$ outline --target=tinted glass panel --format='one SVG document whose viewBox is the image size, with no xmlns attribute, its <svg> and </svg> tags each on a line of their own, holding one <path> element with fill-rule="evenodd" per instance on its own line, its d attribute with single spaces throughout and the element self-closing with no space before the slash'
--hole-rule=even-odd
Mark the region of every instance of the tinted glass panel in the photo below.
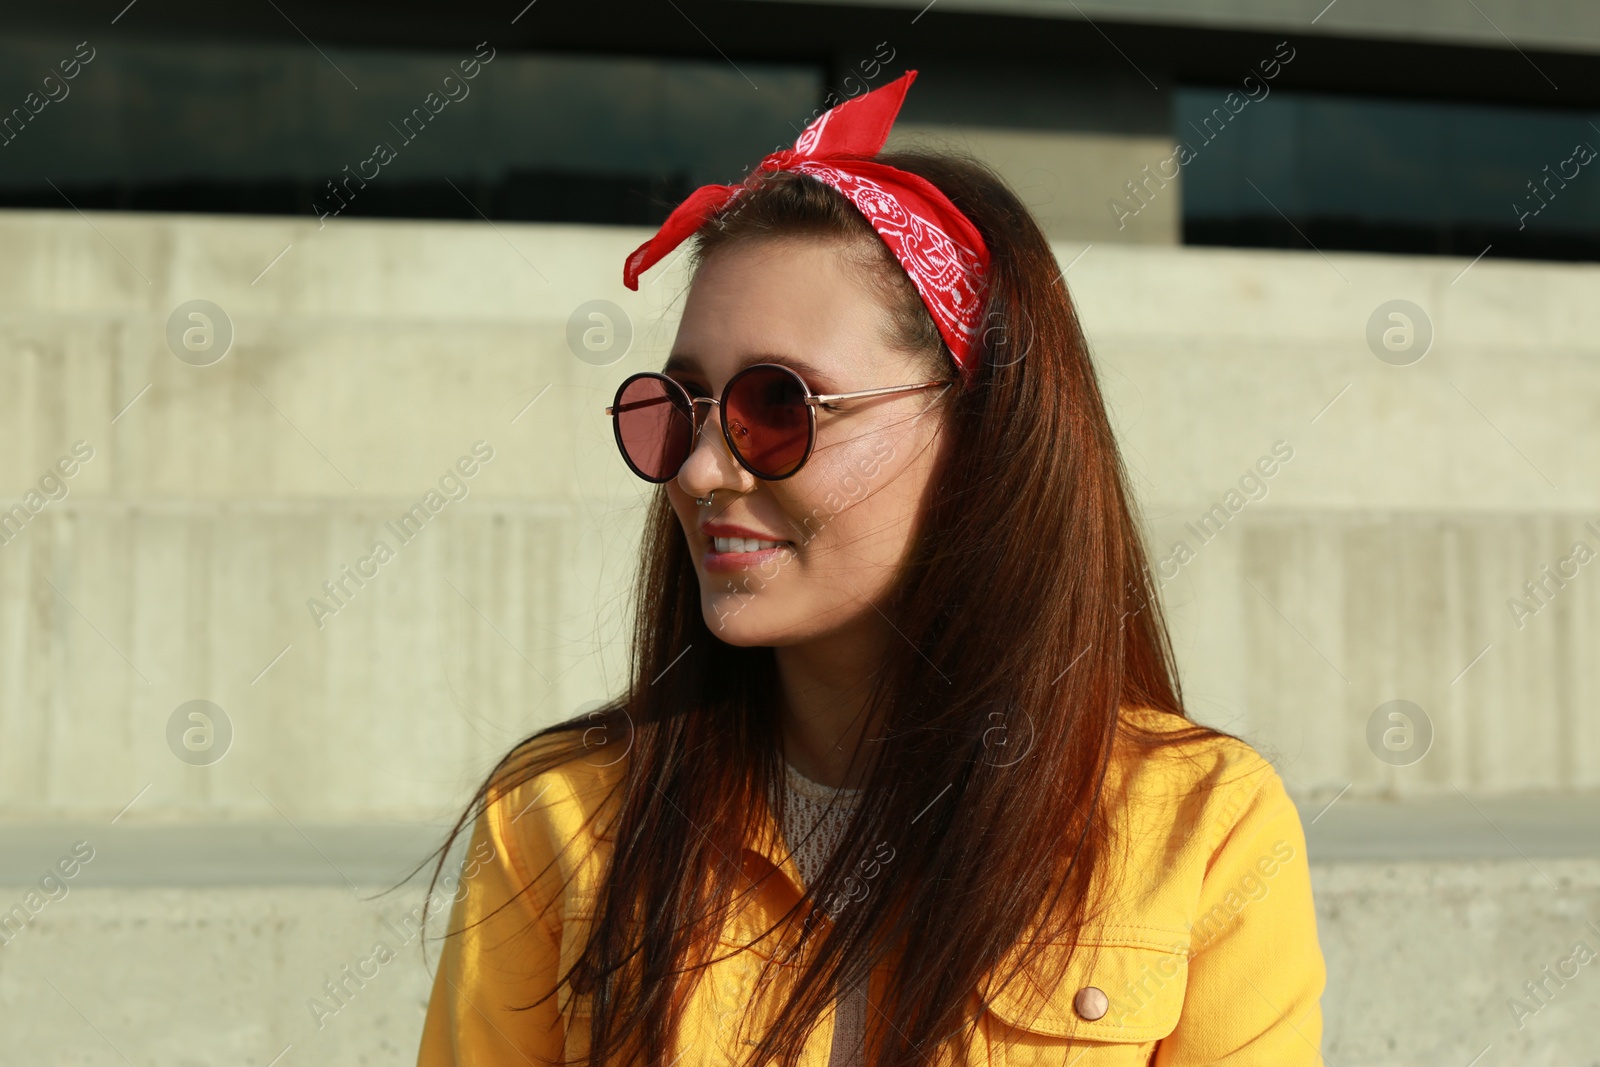
<svg viewBox="0 0 1600 1067">
<path fill-rule="evenodd" d="M 492 218 L 654 224 L 694 186 L 737 180 L 762 152 L 790 144 L 821 101 L 821 68 L 786 64 L 583 56 L 463 49 L 445 52 L 315 49 L 309 46 L 119 43 L 81 49 L 64 39 L 0 42 L 0 109 L 0 179 L 0 205 L 158 210 L 476 218 L 479 210 Z"/>
<path fill-rule="evenodd" d="M 1492 243 L 1491 256 L 1600 260 L 1600 112 L 1577 112 L 1433 102 L 1404 101 L 1278 91 L 1243 105 L 1225 89 L 1183 89 L 1175 94 L 1175 138 L 1189 146 L 1192 157 L 1181 168 L 1185 243 L 1407 252 L 1476 256 Z"/>
</svg>

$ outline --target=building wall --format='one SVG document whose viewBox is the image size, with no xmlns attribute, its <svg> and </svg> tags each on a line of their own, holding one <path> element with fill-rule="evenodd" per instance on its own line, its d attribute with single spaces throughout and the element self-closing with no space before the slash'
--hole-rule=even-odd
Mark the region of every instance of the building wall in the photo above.
<svg viewBox="0 0 1600 1067">
<path fill-rule="evenodd" d="M 370 939 L 382 909 L 417 903 L 357 900 L 343 880 L 382 885 L 418 860 L 494 760 L 519 737 L 616 690 L 626 672 L 626 599 L 645 491 L 619 464 L 602 409 L 619 379 L 664 358 L 685 279 L 678 266 L 656 268 L 633 294 L 620 284 L 621 262 L 649 231 L 587 227 L 156 216 L 61 212 L 0 213 L 0 505 L 26 511 L 0 546 L 0 883 L 11 899 L 75 839 L 95 840 L 104 860 L 0 954 L 0 1005 L 51 1024 L 16 1062 L 117 1062 L 108 1042 L 146 1058 L 267 1062 L 291 1042 L 299 1062 L 346 1062 L 355 1048 L 395 1064 L 412 1058 L 428 981 L 417 957 L 325 1031 L 312 1027 L 305 999 Z M 1586 814 L 1600 810 L 1599 564 L 1576 563 L 1536 601 L 1522 589 L 1581 542 L 1600 550 L 1600 308 L 1591 300 L 1600 267 L 1103 243 L 1057 240 L 1142 504 L 1194 715 L 1248 737 L 1274 760 L 1306 813 L 1330 975 L 1328 1057 L 1336 1063 L 1466 1063 L 1489 1043 L 1524 1063 L 1564 1063 L 1590 1048 L 1577 1020 L 1600 1003 L 1600 979 L 1579 979 L 1519 1030 L 1505 1005 L 1600 912 L 1600 866 Z M 224 308 L 235 335 L 227 356 L 204 367 L 177 359 L 166 335 L 173 309 L 198 298 Z M 1432 748 L 1409 767 L 1380 762 L 1366 739 L 1374 711 L 1396 697 L 1417 703 L 1433 726 Z M 625 358 L 601 368 L 576 357 L 567 339 L 569 316 L 596 298 L 625 308 L 634 336 Z M 1367 339 L 1373 311 L 1398 298 L 1421 306 L 1435 333 L 1426 357 L 1406 367 L 1380 361 Z M 221 707 L 234 733 L 225 758 L 204 767 L 181 762 L 169 741 L 175 710 L 198 698 Z M 480 442 L 493 454 L 408 541 L 389 528 Z M 322 589 L 383 539 L 394 556 L 336 601 Z M 299 875 L 228 875 L 233 854 L 280 858 Z M 94 452 L 68 479 L 48 478 L 79 441 Z M 1278 447 L 1271 477 L 1247 478 Z"/>
</svg>

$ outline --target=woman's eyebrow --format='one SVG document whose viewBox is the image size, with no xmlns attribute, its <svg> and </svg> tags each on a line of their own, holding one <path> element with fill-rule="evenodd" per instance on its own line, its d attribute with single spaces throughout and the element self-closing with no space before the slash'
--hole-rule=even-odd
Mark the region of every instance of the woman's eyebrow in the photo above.
<svg viewBox="0 0 1600 1067">
<path fill-rule="evenodd" d="M 800 358 L 780 355 L 768 355 L 760 357 L 754 357 L 748 362 L 769 362 L 783 365 L 798 372 L 814 389 L 817 383 L 831 381 L 831 376 L 816 366 Z"/>
<path fill-rule="evenodd" d="M 758 363 L 774 363 L 793 369 L 810 383 L 829 381 L 832 377 L 814 365 L 800 358 L 777 353 L 753 353 L 745 356 L 735 369 L 740 370 Z M 700 373 L 700 367 L 696 357 L 689 353 L 673 353 L 662 368 L 662 373 Z"/>
<path fill-rule="evenodd" d="M 662 373 L 691 373 L 698 371 L 698 364 L 695 358 L 691 355 L 679 353 L 674 353 L 668 359 L 662 369 Z"/>
</svg>

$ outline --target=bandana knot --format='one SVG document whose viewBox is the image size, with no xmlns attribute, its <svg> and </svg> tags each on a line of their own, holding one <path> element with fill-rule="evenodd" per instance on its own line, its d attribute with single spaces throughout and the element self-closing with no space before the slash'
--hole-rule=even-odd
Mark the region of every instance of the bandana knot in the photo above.
<svg viewBox="0 0 1600 1067">
<path fill-rule="evenodd" d="M 875 161 L 917 72 L 911 69 L 893 82 L 831 108 L 807 126 L 793 147 L 769 153 L 740 185 L 701 185 L 673 210 L 656 235 L 629 255 L 625 263 L 624 284 L 637 291 L 639 275 L 665 256 L 767 172 L 782 170 L 805 174 L 839 191 L 862 213 L 905 270 L 935 322 L 967 384 L 975 378 L 977 358 L 974 350 L 980 327 L 991 255 L 977 229 L 943 192 L 921 176 Z"/>
</svg>

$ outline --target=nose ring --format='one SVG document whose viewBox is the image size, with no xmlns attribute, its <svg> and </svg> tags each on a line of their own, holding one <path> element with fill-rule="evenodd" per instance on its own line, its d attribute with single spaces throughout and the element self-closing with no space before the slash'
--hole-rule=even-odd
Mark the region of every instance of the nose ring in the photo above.
<svg viewBox="0 0 1600 1067">
<path fill-rule="evenodd" d="M 696 498 L 695 503 L 700 506 L 707 507 L 711 505 L 716 490 L 714 490 L 704 498 Z"/>
</svg>

